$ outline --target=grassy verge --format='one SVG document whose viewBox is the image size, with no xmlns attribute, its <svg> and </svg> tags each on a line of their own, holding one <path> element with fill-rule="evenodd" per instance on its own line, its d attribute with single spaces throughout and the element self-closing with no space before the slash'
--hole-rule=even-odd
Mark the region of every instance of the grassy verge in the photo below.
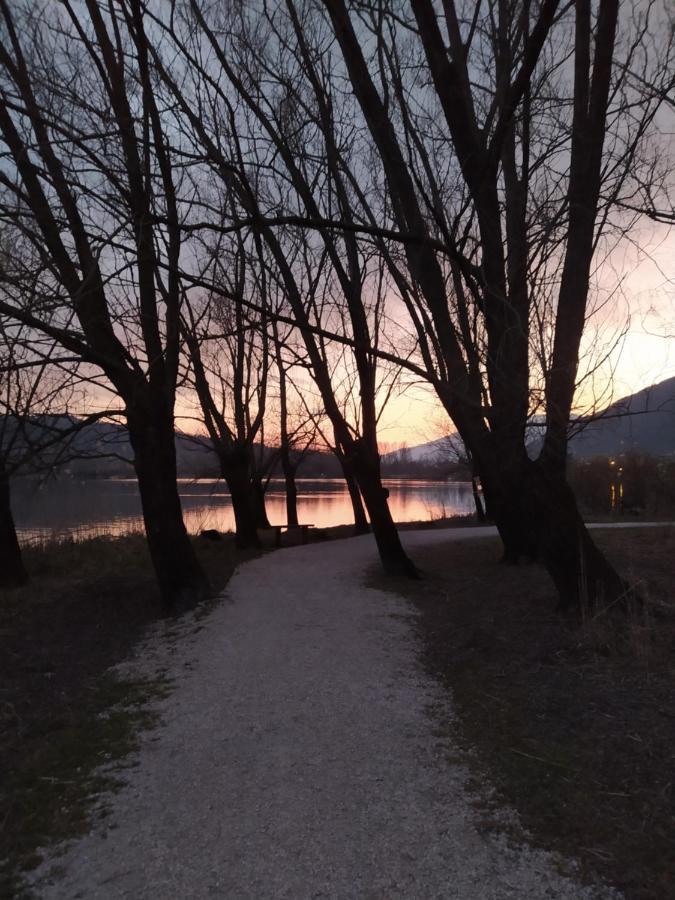
<svg viewBox="0 0 675 900">
<path fill-rule="evenodd" d="M 478 778 L 487 773 L 497 790 L 496 803 L 513 805 L 536 842 L 578 858 L 586 875 L 604 877 L 635 900 L 675 897 L 675 708 L 673 704 L 675 676 L 675 602 L 672 575 L 675 552 L 675 528 L 655 529 L 595 532 L 598 541 L 628 577 L 639 581 L 643 595 L 660 606 L 660 618 L 652 620 L 648 614 L 563 620 L 555 610 L 555 598 L 547 575 L 539 566 L 512 568 L 497 565 L 499 547 L 496 539 L 449 543 L 417 552 L 415 559 L 425 572 L 425 580 L 413 584 L 374 577 L 376 586 L 409 596 L 420 612 L 418 622 L 426 665 L 452 692 L 460 734 Z M 483 821 L 490 827 L 490 809 L 483 810 Z"/>
<path fill-rule="evenodd" d="M 148 702 L 167 689 L 166 683 L 115 678 L 107 670 L 127 657 L 152 623 L 163 617 L 143 536 L 134 535 L 121 538 L 97 538 L 81 543 L 59 543 L 26 550 L 25 561 L 32 578 L 29 584 L 18 590 L 0 594 L 0 896 L 22 897 L 21 872 L 38 863 L 37 849 L 52 842 L 73 837 L 86 829 L 92 815 L 102 814 L 100 793 L 115 786 L 115 776 L 97 771 L 102 764 L 121 760 L 135 747 L 138 731 L 154 722 Z M 196 539 L 197 551 L 215 589 L 222 589 L 243 556 L 229 538 L 215 543 Z"/>
</svg>

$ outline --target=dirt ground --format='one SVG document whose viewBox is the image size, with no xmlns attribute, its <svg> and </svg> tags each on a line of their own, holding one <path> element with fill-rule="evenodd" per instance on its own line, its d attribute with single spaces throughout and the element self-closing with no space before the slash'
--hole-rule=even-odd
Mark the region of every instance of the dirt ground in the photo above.
<svg viewBox="0 0 675 900">
<path fill-rule="evenodd" d="M 81 543 L 66 542 L 28 550 L 23 555 L 32 580 L 23 589 L 0 593 L 0 896 L 18 895 L 17 871 L 35 862 L 35 850 L 49 839 L 71 836 L 85 827 L 92 800 L 108 783 L 92 776 L 93 770 L 108 759 L 121 758 L 134 746 L 135 734 L 144 719 L 143 699 L 162 686 L 119 681 L 103 673 L 128 656 L 149 625 L 163 616 L 143 536 L 136 535 L 119 538 L 97 538 Z M 216 591 L 224 586 L 237 563 L 248 555 L 235 552 L 231 538 L 213 542 L 195 538 L 198 553 Z"/>
<path fill-rule="evenodd" d="M 420 551 L 415 559 L 426 575 L 420 583 L 400 582 L 389 587 L 411 598 L 421 613 L 419 620 L 426 666 L 450 689 L 459 718 L 459 727 L 478 780 L 487 775 L 497 787 L 496 803 L 515 806 L 524 825 L 540 844 L 578 857 L 588 875 L 600 874 L 634 900 L 654 900 L 675 897 L 675 625 L 674 583 L 675 527 L 596 532 L 597 540 L 626 576 L 633 580 L 647 603 L 645 610 L 561 618 L 547 574 L 538 566 L 505 567 L 497 563 L 500 548 L 496 540 L 449 544 Z M 489 808 L 484 810 L 485 828 L 492 827 Z"/>
</svg>

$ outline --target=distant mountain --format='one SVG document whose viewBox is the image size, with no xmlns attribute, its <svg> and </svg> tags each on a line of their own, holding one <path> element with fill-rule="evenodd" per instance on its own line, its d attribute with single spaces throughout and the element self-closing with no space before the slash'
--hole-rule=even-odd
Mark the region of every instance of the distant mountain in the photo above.
<svg viewBox="0 0 675 900">
<path fill-rule="evenodd" d="M 383 454 L 381 458 L 383 465 L 400 464 L 405 462 L 414 463 L 435 464 L 441 458 L 447 458 L 451 447 L 448 437 L 444 437 L 413 447 L 405 447 Z"/>
<path fill-rule="evenodd" d="M 126 475 L 132 474 L 133 453 L 126 427 L 112 422 L 96 422 L 77 429 L 78 418 L 66 415 L 52 415 L 43 417 L 34 417 L 24 424 L 20 433 L 13 437 L 16 427 L 14 420 L 0 417 L 0 440 L 7 446 L 11 445 L 10 461 L 21 462 L 20 473 L 27 475 L 43 473 L 51 468 L 62 474 L 80 477 Z M 179 475 L 217 475 L 217 463 L 208 438 L 180 433 L 176 434 L 176 448 Z"/>
<path fill-rule="evenodd" d="M 570 453 L 577 458 L 589 458 L 595 456 L 612 456 L 632 451 L 636 451 L 656 456 L 671 455 L 675 453 L 675 376 L 617 401 L 596 416 L 579 422 L 581 429 L 570 439 Z"/>
<path fill-rule="evenodd" d="M 112 423 L 97 423 L 82 430 L 76 440 L 76 448 L 80 456 L 68 464 L 67 468 L 71 473 L 84 476 L 93 475 L 132 474 L 131 464 L 133 459 L 133 454 L 126 427 Z M 183 476 L 218 475 L 218 464 L 207 437 L 197 435 L 189 435 L 179 432 L 176 435 L 176 448 L 178 473 Z"/>
<path fill-rule="evenodd" d="M 25 429 L 31 446 L 36 449 L 48 442 L 51 448 L 37 453 L 20 469 L 21 474 L 30 475 L 43 473 L 53 467 L 58 474 L 80 478 L 95 477 L 133 476 L 133 452 L 126 427 L 112 422 L 97 422 L 73 431 L 78 421 L 75 417 L 63 415 L 32 419 Z M 182 477 L 220 477 L 218 462 L 208 437 L 178 432 L 176 436 L 177 472 Z M 315 450 L 303 454 L 299 475 L 306 477 L 337 477 L 342 473 L 334 453 Z M 4 434 L 16 427 L 11 421 L 0 418 L 0 444 Z M 26 442 L 19 442 L 14 455 L 16 459 L 23 455 Z M 62 444 L 54 445 L 52 439 L 60 432 L 67 436 Z M 267 459 L 274 452 L 273 448 L 265 447 L 262 455 Z M 261 448 L 256 444 L 256 454 Z"/>
<path fill-rule="evenodd" d="M 579 459 L 597 456 L 613 456 L 632 451 L 658 456 L 675 455 L 675 377 L 620 399 L 595 416 L 580 419 L 573 423 L 570 441 L 570 455 Z M 396 463 L 437 464 L 444 457 L 450 462 L 456 461 L 457 454 L 452 442 L 462 446 L 457 435 L 451 439 L 443 438 L 383 455 L 383 465 Z M 536 458 L 543 436 L 543 427 L 540 417 L 530 428 L 530 455 Z"/>
<path fill-rule="evenodd" d="M 675 377 L 618 400 L 596 416 L 578 420 L 572 426 L 570 452 L 573 457 L 581 459 L 597 456 L 613 456 L 632 451 L 658 456 L 675 456 Z M 130 475 L 133 455 L 126 428 L 115 423 L 98 422 L 69 435 L 65 453 L 53 446 L 46 452 L 46 464 L 59 456 L 59 472 L 77 477 Z M 467 474 L 460 460 L 462 445 L 457 434 L 391 452 L 382 455 L 382 473 L 386 476 L 409 476 L 464 479 Z M 219 477 L 217 461 L 208 437 L 178 432 L 176 436 L 178 471 L 184 477 Z M 331 452 L 312 450 L 303 457 L 298 474 L 302 477 L 328 476 L 337 478 L 342 474 L 336 458 Z M 48 437 L 59 430 L 69 431 L 76 420 L 68 416 L 51 416 L 41 420 L 32 420 L 27 439 L 31 444 L 39 445 L 42 430 Z M 530 456 L 536 456 L 542 437 L 542 426 L 536 421 L 530 431 Z M 12 421 L 0 418 L 0 442 L 7 437 Z M 43 465 L 21 467 L 24 474 L 45 469 Z M 265 448 L 266 455 L 274 451 Z"/>
</svg>

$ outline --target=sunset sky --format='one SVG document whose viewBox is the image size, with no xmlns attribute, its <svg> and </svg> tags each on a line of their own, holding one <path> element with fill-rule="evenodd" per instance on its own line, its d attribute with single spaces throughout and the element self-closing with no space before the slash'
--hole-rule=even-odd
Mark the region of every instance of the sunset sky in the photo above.
<svg viewBox="0 0 675 900">
<path fill-rule="evenodd" d="M 596 354 L 602 345 L 613 346 L 622 330 L 628 328 L 601 372 L 578 392 L 577 407 L 579 412 L 587 412 L 592 408 L 603 408 L 615 400 L 675 375 L 675 229 L 662 225 L 647 224 L 633 239 L 642 249 L 627 241 L 615 253 L 599 275 L 600 282 L 614 292 L 601 320 L 589 326 L 586 342 Z M 389 400 L 380 420 L 380 445 L 383 452 L 404 446 L 414 446 L 434 439 L 453 429 L 432 388 L 428 385 L 416 384 Z M 187 417 L 197 413 L 180 400 L 177 406 L 178 426 L 185 431 L 203 431 L 198 422 Z M 314 394 L 314 386 L 308 381 L 307 389 Z M 268 430 L 271 438 L 272 422 Z"/>
<path fill-rule="evenodd" d="M 647 224 L 631 238 L 643 248 L 638 251 L 633 243 L 625 241 L 600 276 L 609 289 L 619 284 L 622 288 L 610 305 L 611 312 L 599 333 L 611 344 L 619 330 L 628 322 L 628 332 L 611 356 L 611 362 L 593 384 L 595 395 L 603 395 L 599 404 L 602 408 L 615 400 L 675 375 L 675 227 Z M 404 395 L 391 400 L 381 419 L 381 442 L 383 447 L 414 446 L 442 435 L 448 427 L 446 417 L 431 389 L 420 386 L 407 391 Z M 593 392 L 589 384 L 578 396 L 579 409 L 583 411 L 593 404 Z M 589 340 L 594 343 L 598 336 L 589 329 Z"/>
</svg>

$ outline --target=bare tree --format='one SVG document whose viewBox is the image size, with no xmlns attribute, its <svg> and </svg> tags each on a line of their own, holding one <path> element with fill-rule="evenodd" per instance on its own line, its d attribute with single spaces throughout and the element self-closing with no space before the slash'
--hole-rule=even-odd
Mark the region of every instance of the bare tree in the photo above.
<svg viewBox="0 0 675 900">
<path fill-rule="evenodd" d="M 276 268 L 288 307 L 303 339 L 314 379 L 336 438 L 336 443 L 360 489 L 384 566 L 390 572 L 416 573 L 403 548 L 387 502 L 388 492 L 382 485 L 377 437 L 379 301 L 376 295 L 371 309 L 363 288 L 373 273 L 354 235 L 319 231 L 320 246 L 311 246 L 309 254 L 296 254 L 292 232 L 280 235 L 264 224 L 263 208 L 286 201 L 287 186 L 307 216 L 321 215 L 320 203 L 335 203 L 343 219 L 352 218 L 351 204 L 329 128 L 319 132 L 320 173 L 314 170 L 315 149 L 303 144 L 304 126 L 315 128 L 295 105 L 295 96 L 286 92 L 284 72 L 276 74 L 282 95 L 268 98 L 251 75 L 270 70 L 256 29 L 261 20 L 249 20 L 245 11 L 225 19 L 195 0 L 185 8 L 185 15 L 158 16 L 156 25 L 180 53 L 181 65 L 187 66 L 188 78 L 169 69 L 158 50 L 153 54 L 157 71 L 182 111 L 186 130 L 209 170 L 220 179 L 230 195 L 236 198 L 241 213 L 254 219 L 254 232 L 264 242 Z M 325 323 L 316 319 L 317 284 L 335 294 L 338 289 L 358 384 L 352 395 L 359 400 L 358 422 L 346 418 L 337 399 L 333 377 L 319 333 Z M 309 309 L 300 287 L 299 268 L 312 288 Z M 322 92 L 319 80 L 311 82 L 315 98 L 320 105 Z M 245 136 L 242 125 L 249 119 L 256 133 Z M 275 171 L 275 159 L 280 159 L 284 171 Z M 301 267 L 289 263 L 289 256 L 301 260 Z M 209 106 L 197 101 L 206 94 Z M 285 53 L 282 44 L 276 43 L 282 57 Z M 324 187 L 316 189 L 318 178 Z"/>
<path fill-rule="evenodd" d="M 340 0 L 323 4 L 352 87 L 386 177 L 394 223 L 405 243 L 407 268 L 423 302 L 425 318 L 419 330 L 421 344 L 431 337 L 437 360 L 432 376 L 439 396 L 475 460 L 510 561 L 523 555 L 542 556 L 565 602 L 621 596 L 624 584 L 590 540 L 565 479 L 567 430 L 576 388 L 580 344 L 587 315 L 592 262 L 616 201 L 634 176 L 659 103 L 661 90 L 637 91 L 628 84 L 628 74 L 645 54 L 652 8 L 622 20 L 629 35 L 617 43 L 617 0 L 523 3 L 500 0 L 475 6 L 467 18 L 452 0 L 439 9 L 429 0 L 351 8 Z M 525 435 L 532 398 L 531 339 L 549 341 L 540 402 L 546 409 L 546 435 L 541 456 L 533 462 L 527 456 Z M 553 294 L 540 336 L 531 333 L 537 291 L 550 279 Z M 444 139 L 449 152 L 440 154 L 452 178 L 435 169 L 434 140 Z M 661 62 L 650 64 L 656 81 Z M 423 121 L 432 139 L 421 139 Z"/>
<path fill-rule="evenodd" d="M 248 248 L 238 234 L 233 242 L 220 240 L 208 245 L 206 264 L 201 266 L 204 282 L 213 284 L 213 290 L 187 301 L 182 324 L 192 369 L 194 388 L 200 404 L 202 417 L 218 460 L 221 473 L 229 489 L 234 512 L 237 545 L 242 548 L 259 545 L 257 529 L 268 525 L 264 504 L 264 493 L 260 468 L 255 452 L 256 441 L 262 442 L 263 426 L 267 400 L 270 353 L 266 313 L 268 303 L 265 271 L 257 262 L 255 249 Z M 257 307 L 262 313 L 253 313 L 249 307 Z"/>
<path fill-rule="evenodd" d="M 277 375 L 276 380 L 278 388 L 278 449 L 279 463 L 284 477 L 286 501 L 286 521 L 288 526 L 298 526 L 297 492 L 296 475 L 307 452 L 315 446 L 318 432 L 315 417 L 304 412 L 299 398 L 295 404 L 295 416 L 293 409 L 293 399 L 292 362 L 286 359 L 284 353 L 284 346 L 287 342 L 287 336 L 281 333 L 280 324 L 273 317 L 271 323 L 275 362 Z"/>
<path fill-rule="evenodd" d="M 179 364 L 182 289 L 177 271 L 182 241 L 173 153 L 151 79 L 143 3 L 135 0 L 105 8 L 94 0 L 33 9 L 30 4 L 13 8 L 0 2 L 2 41 L 0 48 L 0 127 L 2 159 L 0 214 L 14 232 L 27 238 L 42 262 L 43 276 L 30 286 L 23 303 L 0 302 L 0 313 L 54 339 L 67 352 L 102 371 L 123 403 L 139 485 L 148 544 L 163 599 L 168 606 L 193 602 L 204 594 L 208 586 L 185 529 L 176 482 L 174 406 Z"/>
<path fill-rule="evenodd" d="M 0 588 L 16 587 L 28 579 L 16 530 L 10 496 L 11 483 L 19 476 L 43 480 L 53 476 L 63 467 L 74 460 L 99 458 L 102 450 L 86 437 L 88 427 L 111 415 L 109 410 L 101 409 L 85 415 L 84 393 L 91 383 L 77 360 L 63 356 L 56 341 L 44 337 L 20 324 L 0 319 Z"/>
<path fill-rule="evenodd" d="M 452 462 L 458 466 L 464 477 L 468 477 L 472 488 L 472 494 L 477 521 L 482 524 L 486 522 L 487 516 L 480 488 L 480 476 L 470 452 L 456 431 L 446 431 L 439 442 L 436 458 L 439 462 Z"/>
<path fill-rule="evenodd" d="M 67 352 L 103 371 L 125 405 L 152 552 L 166 596 L 198 591 L 203 582 L 185 534 L 175 482 L 173 413 L 183 331 L 190 348 L 194 381 L 224 447 L 246 443 L 247 489 L 264 487 L 250 434 L 262 434 L 271 323 L 296 328 L 340 458 L 363 498 L 386 569 L 414 574 L 392 520 L 381 476 L 377 429 L 382 403 L 400 368 L 431 382 L 470 454 L 504 543 L 506 561 L 539 555 L 548 567 L 564 603 L 620 597 L 625 586 L 588 536 L 565 476 L 569 422 L 581 378 L 597 366 L 582 361 L 584 329 L 603 304 L 602 265 L 643 209 L 666 209 L 666 158 L 658 144 L 660 112 L 671 84 L 672 31 L 658 30 L 656 1 L 621 10 L 618 0 L 489 0 L 475 5 L 427 0 L 368 2 L 285 0 L 220 8 L 197 0 L 148 7 L 139 0 L 122 0 L 110 8 L 85 0 L 82 11 L 65 1 L 54 15 L 14 13 L 0 0 L 6 40 L 0 51 L 4 168 L 0 173 L 1 215 L 33 244 L 43 264 L 38 284 L 24 278 L 26 303 L 0 303 L 1 312 L 59 342 Z M 241 435 L 217 422 L 212 380 L 218 371 L 238 373 L 239 418 L 249 416 Z M 546 415 L 542 451 L 534 461 L 528 456 L 527 423 L 535 411 Z M 265 375 L 247 395 L 247 353 Z M 226 252 L 201 268 L 207 236 Z M 235 355 L 208 349 L 214 339 L 234 341 Z M 33 40 L 29 58 L 15 26 L 16 16 Z M 246 287 L 236 275 L 239 265 L 251 276 Z M 269 285 L 280 300 L 269 309 Z M 224 322 L 207 312 L 220 306 Z"/>
</svg>

